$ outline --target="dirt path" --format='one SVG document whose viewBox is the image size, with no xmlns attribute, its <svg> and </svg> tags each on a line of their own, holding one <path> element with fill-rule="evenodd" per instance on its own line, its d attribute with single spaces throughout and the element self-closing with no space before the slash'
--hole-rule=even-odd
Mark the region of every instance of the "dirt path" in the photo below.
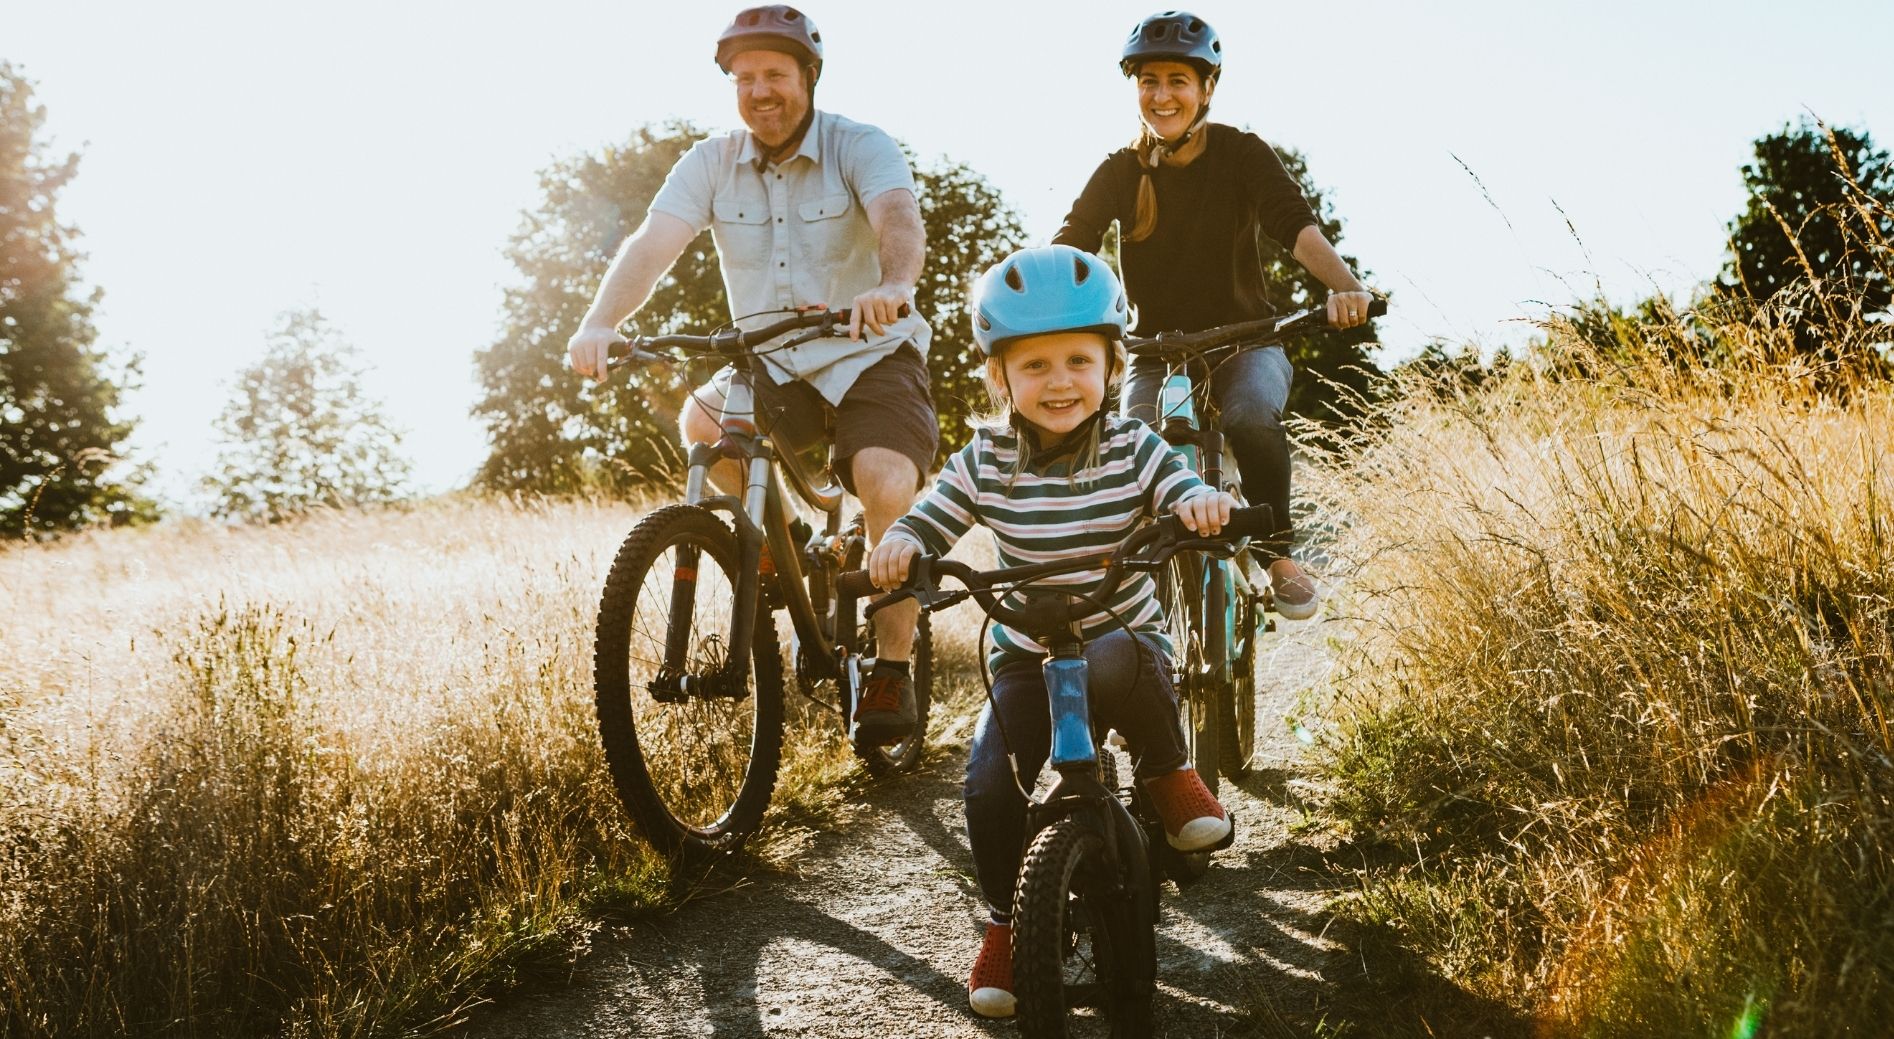
<svg viewBox="0 0 1894 1039">
<path fill-rule="evenodd" d="M 964 985 L 983 919 L 962 827 L 959 786 L 965 753 L 950 746 L 935 750 L 922 773 L 879 787 L 840 829 L 820 836 L 798 857 L 799 876 L 771 875 L 596 942 L 567 990 L 523 997 L 481 1013 L 464 1034 L 481 1039 L 548 1039 L 555 1036 L 746 1039 L 754 1037 L 955 1037 L 1017 1034 L 1010 1022 L 981 1022 L 967 1009 Z M 1296 833 L 1302 748 L 1284 723 L 1302 694 L 1323 677 L 1322 628 L 1310 623 L 1267 637 L 1259 710 L 1262 751 L 1256 772 L 1222 796 L 1239 821 L 1239 840 L 1201 881 L 1183 890 L 1165 885 L 1159 939 L 1159 1035 L 1196 1037 L 1305 1034 L 1315 1006 L 1326 1003 L 1339 949 L 1327 936 L 1319 850 Z"/>
</svg>

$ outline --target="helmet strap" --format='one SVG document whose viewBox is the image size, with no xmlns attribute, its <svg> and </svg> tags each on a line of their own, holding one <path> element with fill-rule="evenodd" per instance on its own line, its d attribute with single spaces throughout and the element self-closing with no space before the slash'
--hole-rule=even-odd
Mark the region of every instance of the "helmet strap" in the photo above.
<svg viewBox="0 0 1894 1039">
<path fill-rule="evenodd" d="M 766 147 L 759 140 L 757 144 L 759 168 L 773 164 L 793 153 L 799 147 L 811 126 L 815 113 L 813 98 L 813 84 L 811 84 L 811 93 L 809 107 L 795 130 L 780 144 L 774 147 Z"/>
</svg>

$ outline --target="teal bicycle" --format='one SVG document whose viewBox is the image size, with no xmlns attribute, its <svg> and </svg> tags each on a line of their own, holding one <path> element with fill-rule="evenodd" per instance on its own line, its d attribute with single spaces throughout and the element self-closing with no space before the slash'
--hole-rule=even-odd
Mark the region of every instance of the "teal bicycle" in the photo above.
<svg viewBox="0 0 1894 1039">
<path fill-rule="evenodd" d="M 1219 776 L 1235 780 L 1248 772 L 1255 755 L 1257 645 L 1260 634 L 1273 629 L 1268 580 L 1247 540 L 1216 552 L 1178 554 L 1158 579 L 1175 649 L 1176 682 L 1191 754 L 1201 777 L 1214 794 L 1219 788 Z M 1157 431 L 1182 451 L 1205 482 L 1242 498 L 1239 480 L 1224 468 L 1224 436 L 1209 373 L 1239 352 L 1258 349 L 1328 327 L 1325 310 L 1317 308 L 1290 315 L 1216 327 L 1193 333 L 1167 333 L 1125 341 L 1129 354 L 1159 359 L 1170 369 L 1158 398 Z M 1386 313 L 1385 300 L 1370 305 L 1370 317 Z M 1207 866 L 1207 856 L 1199 854 L 1198 864 Z"/>
</svg>

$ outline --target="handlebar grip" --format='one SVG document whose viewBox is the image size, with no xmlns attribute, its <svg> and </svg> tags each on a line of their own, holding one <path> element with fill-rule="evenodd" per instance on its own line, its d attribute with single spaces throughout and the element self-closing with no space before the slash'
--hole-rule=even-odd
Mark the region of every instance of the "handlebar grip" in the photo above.
<svg viewBox="0 0 1894 1039">
<path fill-rule="evenodd" d="M 1379 317 L 1383 316 L 1387 313 L 1388 305 L 1385 299 L 1377 298 L 1372 300 L 1368 309 L 1368 317 Z"/>
<path fill-rule="evenodd" d="M 1220 536 L 1233 541 L 1244 538 L 1258 539 L 1267 537 L 1278 532 L 1271 507 L 1265 503 L 1233 510 L 1230 522 L 1223 527 Z"/>
<path fill-rule="evenodd" d="M 881 591 L 872 583 L 867 570 L 845 571 L 837 577 L 836 586 L 838 596 L 845 598 L 864 598 L 878 595 Z"/>
</svg>

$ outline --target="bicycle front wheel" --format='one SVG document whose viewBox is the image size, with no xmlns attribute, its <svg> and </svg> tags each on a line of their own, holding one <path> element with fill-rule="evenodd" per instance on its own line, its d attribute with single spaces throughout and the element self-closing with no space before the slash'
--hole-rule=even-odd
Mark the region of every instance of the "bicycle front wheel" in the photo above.
<svg viewBox="0 0 1894 1039">
<path fill-rule="evenodd" d="M 729 667 L 737 581 L 756 581 L 756 574 L 737 575 L 737 541 L 731 528 L 710 511 L 691 505 L 674 505 L 654 512 L 636 526 L 617 554 L 600 602 L 594 657 L 596 707 L 606 757 L 619 797 L 645 837 L 665 856 L 689 858 L 734 850 L 757 829 L 772 793 L 780 760 L 783 727 L 782 666 L 773 617 L 759 601 L 747 675 Z"/>
<path fill-rule="evenodd" d="M 1176 654 L 1174 672 L 1181 721 L 1191 761 L 1211 793 L 1218 793 L 1219 732 L 1217 703 L 1207 656 L 1211 644 L 1205 610 L 1205 568 L 1194 554 L 1176 555 L 1164 572 L 1159 591 L 1165 611 L 1169 637 Z"/>
<path fill-rule="evenodd" d="M 1234 623 L 1230 638 L 1234 651 L 1231 663 L 1232 673 L 1223 690 L 1220 730 L 1221 742 L 1219 761 L 1221 773 L 1233 781 L 1247 775 L 1254 761 L 1257 702 L 1256 673 L 1261 616 L 1257 580 L 1265 580 L 1245 554 L 1237 557 L 1242 567 L 1242 579 L 1235 582 Z"/>
<path fill-rule="evenodd" d="M 1017 1025 L 1027 1039 L 1149 1034 L 1152 997 L 1155 985 L 1155 898 L 1147 873 L 1130 863 L 1129 875 L 1119 877 L 1106 861 L 1102 835 L 1072 817 L 1054 823 L 1035 836 L 1022 865 L 1015 899 L 1013 951 Z M 1142 863 L 1143 851 L 1134 844 L 1125 849 Z"/>
</svg>

